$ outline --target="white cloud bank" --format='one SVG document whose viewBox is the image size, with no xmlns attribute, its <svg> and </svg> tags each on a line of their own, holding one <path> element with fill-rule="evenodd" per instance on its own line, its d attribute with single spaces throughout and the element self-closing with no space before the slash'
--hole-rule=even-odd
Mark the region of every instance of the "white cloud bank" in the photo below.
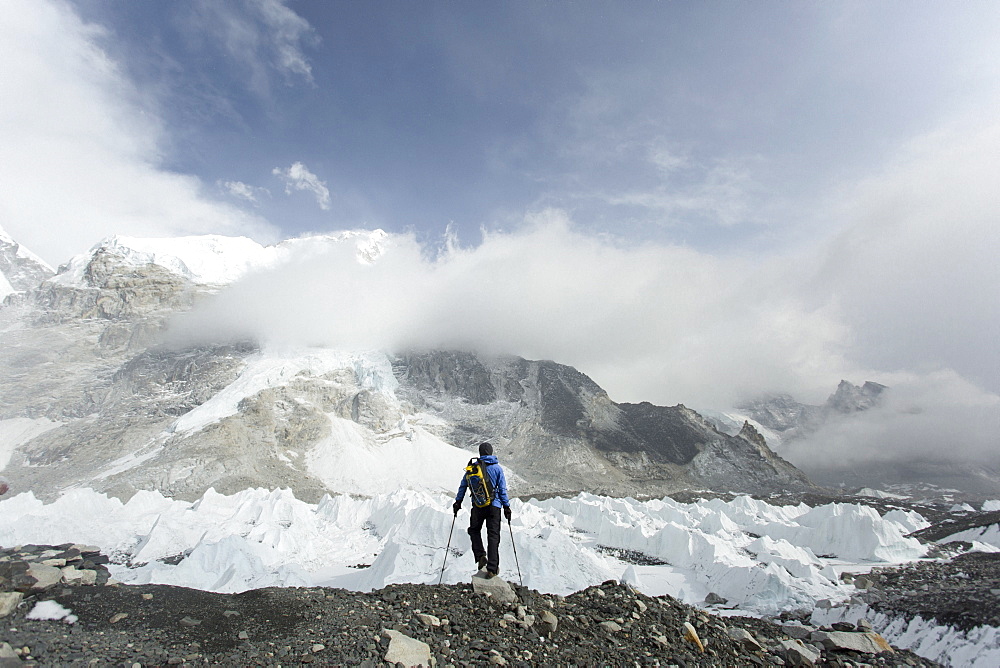
<svg viewBox="0 0 1000 668">
<path fill-rule="evenodd" d="M 303 191 L 312 193 L 321 209 L 329 211 L 331 204 L 331 196 L 325 182 L 321 180 L 301 162 L 295 162 L 288 169 L 273 168 L 272 173 L 284 181 L 286 194 L 290 194 L 294 191 Z"/>
<path fill-rule="evenodd" d="M 487 235 L 475 248 L 452 247 L 435 259 L 410 236 L 390 236 L 388 249 L 373 265 L 356 262 L 352 245 L 335 245 L 318 254 L 314 245 L 276 270 L 245 278 L 187 320 L 185 328 L 222 337 L 249 336 L 270 342 L 361 348 L 453 347 L 550 359 L 576 366 L 604 384 L 616 400 L 699 401 L 733 396 L 736 390 L 764 386 L 810 390 L 813 383 L 832 388 L 848 363 L 837 352 L 847 331 L 825 307 L 809 309 L 790 292 L 782 266 L 760 266 L 751 260 L 721 259 L 679 247 L 647 245 L 624 248 L 575 230 L 562 213 L 553 211 L 537 215 L 520 233 Z"/>
<path fill-rule="evenodd" d="M 0 62 L 5 63 L 0 88 L 0 219 L 10 235 L 56 266 L 110 234 L 120 234 L 152 237 L 212 232 L 274 240 L 275 231 L 268 223 L 235 207 L 211 200 L 198 178 L 162 169 L 159 145 L 164 131 L 154 114 L 117 65 L 98 45 L 104 36 L 100 28 L 86 24 L 64 2 L 40 0 L 9 0 L 0 16 Z"/>
</svg>

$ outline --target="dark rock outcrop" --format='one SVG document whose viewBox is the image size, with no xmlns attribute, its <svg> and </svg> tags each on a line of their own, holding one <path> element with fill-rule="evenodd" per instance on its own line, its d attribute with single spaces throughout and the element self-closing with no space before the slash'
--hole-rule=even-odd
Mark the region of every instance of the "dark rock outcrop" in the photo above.
<svg viewBox="0 0 1000 668">
<path fill-rule="evenodd" d="M 813 488 L 807 477 L 773 452 L 749 424 L 736 436 L 725 435 L 694 411 L 682 405 L 665 407 L 647 403 L 615 403 L 597 383 L 576 369 L 550 361 L 530 361 L 514 357 L 491 357 L 453 351 L 432 351 L 403 354 L 394 361 L 394 372 L 401 384 L 400 394 L 424 411 L 438 414 L 456 426 L 445 438 L 470 445 L 480 440 L 498 441 L 504 448 L 505 460 L 536 490 L 547 482 L 561 481 L 546 491 L 563 492 L 582 490 L 616 494 L 658 494 L 691 487 L 720 489 L 756 493 Z"/>
</svg>

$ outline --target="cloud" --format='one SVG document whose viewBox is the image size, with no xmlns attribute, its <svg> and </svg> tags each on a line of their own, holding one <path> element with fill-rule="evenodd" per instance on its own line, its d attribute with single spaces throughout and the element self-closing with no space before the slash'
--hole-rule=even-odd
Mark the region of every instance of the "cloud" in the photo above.
<svg viewBox="0 0 1000 668">
<path fill-rule="evenodd" d="M 269 196 L 270 192 L 265 188 L 252 186 L 238 181 L 219 181 L 217 184 L 221 190 L 233 197 L 247 201 L 255 205 L 259 205 L 259 197 L 265 195 Z"/>
<path fill-rule="evenodd" d="M 315 197 L 318 205 L 324 210 L 329 210 L 331 206 L 331 197 L 325 182 L 321 180 L 300 162 L 295 162 L 288 169 L 273 168 L 272 173 L 285 181 L 285 194 L 290 194 L 294 191 L 302 191 L 311 192 Z"/>
<path fill-rule="evenodd" d="M 154 109 L 141 103 L 141 97 L 119 66 L 98 45 L 105 36 L 101 28 L 84 23 L 64 2 L 13 0 L 0 16 L 0 59 L 6 64 L 0 82 L 0 172 L 0 217 L 9 234 L 55 266 L 111 234 L 156 237 L 210 232 L 252 236 L 263 241 L 274 240 L 275 229 L 260 218 L 208 197 L 199 179 L 162 168 L 160 146 L 165 133 Z"/>
<path fill-rule="evenodd" d="M 731 157 L 712 160 L 710 165 L 698 164 L 675 154 L 656 151 L 650 153 L 649 162 L 661 175 L 659 181 L 646 189 L 627 189 L 603 194 L 604 201 L 614 207 L 636 207 L 661 220 L 667 220 L 688 217 L 727 227 L 750 221 L 753 217 L 750 204 L 751 193 L 759 187 L 754 183 L 749 161 Z"/>
<path fill-rule="evenodd" d="M 203 33 L 222 47 L 233 62 L 246 71 L 249 87 L 260 94 L 270 94 L 272 73 L 278 72 L 288 84 L 295 78 L 313 84 L 312 67 L 309 59 L 305 54 L 305 48 L 319 42 L 314 30 L 308 22 L 289 8 L 283 0 L 249 0 L 239 3 L 223 3 L 201 0 L 192 9 L 192 16 L 188 27 L 190 31 Z"/>
<path fill-rule="evenodd" d="M 759 392 L 788 392 L 804 403 L 821 404 L 841 379 L 877 381 L 893 388 L 886 406 L 856 419 L 835 422 L 814 438 L 799 443 L 790 458 L 808 469 L 838 461 L 869 462 L 945 458 L 994 463 L 996 435 L 1000 429 L 1000 355 L 994 336 L 1000 329 L 1000 270 L 994 258 L 1000 256 L 1000 201 L 993 178 L 1000 170 L 1000 121 L 965 119 L 911 140 L 886 161 L 882 169 L 831 191 L 812 222 L 836 228 L 826 239 L 780 251 L 716 254 L 664 243 L 625 243 L 616 237 L 581 231 L 561 209 L 533 214 L 511 233 L 486 233 L 474 247 L 451 243 L 438 253 L 409 236 L 392 235 L 384 255 L 371 265 L 358 264 L 351 247 L 305 256 L 234 286 L 177 327 L 188 334 L 246 336 L 275 344 L 402 349 L 411 347 L 458 348 L 552 360 L 576 366 L 604 387 L 613 399 L 722 409 Z M 683 169 L 683 161 L 665 160 L 669 169 Z"/>
<path fill-rule="evenodd" d="M 577 231 L 562 212 L 548 211 L 533 216 L 522 230 L 509 234 L 489 233 L 474 248 L 451 245 L 437 255 L 408 235 L 391 235 L 385 253 L 372 265 L 357 263 L 353 246 L 334 245 L 319 253 L 314 245 L 302 245 L 280 268 L 242 280 L 177 325 L 177 336 L 248 337 L 278 345 L 288 344 L 391 349 L 451 347 L 555 360 L 578 367 L 603 385 L 615 400 L 726 406 L 738 393 L 763 386 L 829 391 L 849 364 L 838 354 L 847 332 L 825 307 L 810 309 L 790 292 L 784 264 L 765 265 L 749 260 L 717 258 L 681 247 L 648 244 L 627 246 Z"/>
<path fill-rule="evenodd" d="M 817 256 L 817 265 L 802 293 L 812 300 L 835 304 L 852 331 L 849 354 L 861 363 L 891 369 L 951 368 L 992 391 L 1000 391 L 1000 346 L 996 346 L 996 332 L 1000 331 L 1000 227 L 1000 193 L 995 180 L 1000 171 L 1000 123 L 993 118 L 964 117 L 908 142 L 879 172 L 835 193 L 829 206 L 828 225 L 835 221 L 847 221 Z"/>
<path fill-rule="evenodd" d="M 1000 453 L 997 449 L 997 435 L 1000 431 L 1000 395 L 984 391 L 949 369 L 923 374 L 891 374 L 883 378 L 892 385 L 883 394 L 879 405 L 866 411 L 837 417 L 824 424 L 820 430 L 801 440 L 792 441 L 780 449 L 780 454 L 809 472 L 840 471 L 862 471 L 869 466 L 896 464 L 902 472 L 907 468 L 926 471 L 928 464 L 940 466 L 944 470 L 957 464 L 973 462 L 1000 468 Z"/>
</svg>

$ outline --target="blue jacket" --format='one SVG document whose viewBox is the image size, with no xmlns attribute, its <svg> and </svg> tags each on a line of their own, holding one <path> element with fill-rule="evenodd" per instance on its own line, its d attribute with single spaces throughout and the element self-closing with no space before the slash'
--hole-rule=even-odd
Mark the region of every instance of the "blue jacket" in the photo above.
<svg viewBox="0 0 1000 668">
<path fill-rule="evenodd" d="M 492 506 L 499 507 L 509 507 L 509 500 L 507 494 L 506 482 L 504 473 L 495 455 L 485 455 L 478 458 L 480 463 L 484 465 L 484 472 L 488 477 L 493 489 L 493 493 Z M 460 504 L 464 499 L 467 488 L 467 482 L 465 476 L 463 475 L 456 499 Z"/>
</svg>

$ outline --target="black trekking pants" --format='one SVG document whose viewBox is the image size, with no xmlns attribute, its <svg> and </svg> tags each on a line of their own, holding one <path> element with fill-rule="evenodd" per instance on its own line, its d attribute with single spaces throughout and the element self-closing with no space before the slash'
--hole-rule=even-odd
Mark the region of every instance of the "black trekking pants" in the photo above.
<svg viewBox="0 0 1000 668">
<path fill-rule="evenodd" d="M 499 547 L 501 528 L 501 508 L 492 505 L 482 508 L 473 506 L 471 510 L 470 526 L 468 530 L 471 540 L 473 553 L 477 561 L 485 555 L 487 559 L 487 570 L 495 574 L 499 573 Z M 484 549 L 481 533 L 482 527 L 485 522 L 487 533 L 487 548 Z"/>
</svg>

